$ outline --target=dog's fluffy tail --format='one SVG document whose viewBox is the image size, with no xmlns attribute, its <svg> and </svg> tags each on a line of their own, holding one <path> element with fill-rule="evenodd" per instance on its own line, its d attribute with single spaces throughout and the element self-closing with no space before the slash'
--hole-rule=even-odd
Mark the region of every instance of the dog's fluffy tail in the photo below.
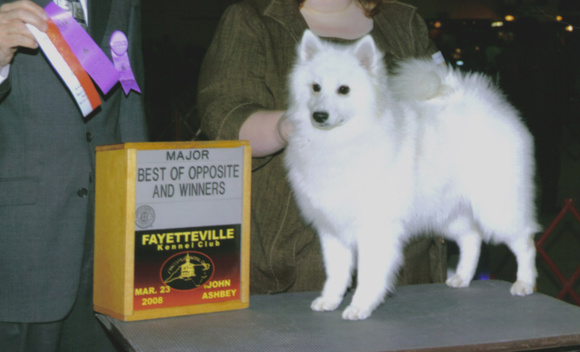
<svg viewBox="0 0 580 352">
<path fill-rule="evenodd" d="M 403 100 L 427 100 L 448 94 L 451 88 L 445 83 L 449 68 L 443 65 L 437 64 L 432 59 L 410 59 L 398 63 L 394 70 L 394 74 L 388 78 L 388 82 L 389 88 L 396 99 Z"/>
</svg>

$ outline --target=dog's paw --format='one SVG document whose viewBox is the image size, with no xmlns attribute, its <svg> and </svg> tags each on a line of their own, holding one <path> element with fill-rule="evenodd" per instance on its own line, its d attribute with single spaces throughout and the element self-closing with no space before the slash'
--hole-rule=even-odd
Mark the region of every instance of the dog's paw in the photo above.
<svg viewBox="0 0 580 352">
<path fill-rule="evenodd" d="M 532 284 L 517 280 L 511 287 L 510 292 L 510 293 L 515 296 L 524 296 L 532 294 L 534 291 L 534 285 Z"/>
<path fill-rule="evenodd" d="M 336 298 L 332 298 L 321 296 L 312 301 L 311 308 L 314 311 L 334 311 L 340 304 L 342 300 L 340 297 Z"/>
<path fill-rule="evenodd" d="M 370 317 L 372 313 L 372 309 L 363 309 L 355 306 L 351 304 L 343 311 L 342 318 L 345 320 L 362 320 L 366 319 Z"/>
<path fill-rule="evenodd" d="M 456 274 L 450 278 L 446 280 L 447 287 L 448 286 L 454 288 L 461 288 L 468 287 L 470 283 L 470 280 L 465 280 L 460 276 Z"/>
</svg>

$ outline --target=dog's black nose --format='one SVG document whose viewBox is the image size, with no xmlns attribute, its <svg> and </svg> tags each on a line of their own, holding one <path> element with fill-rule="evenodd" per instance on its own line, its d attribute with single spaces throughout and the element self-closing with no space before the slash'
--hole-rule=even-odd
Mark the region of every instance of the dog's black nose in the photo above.
<svg viewBox="0 0 580 352">
<path fill-rule="evenodd" d="M 313 113 L 313 119 L 318 123 L 323 123 L 328 119 L 329 115 L 327 112 L 321 111 L 317 111 Z"/>
</svg>

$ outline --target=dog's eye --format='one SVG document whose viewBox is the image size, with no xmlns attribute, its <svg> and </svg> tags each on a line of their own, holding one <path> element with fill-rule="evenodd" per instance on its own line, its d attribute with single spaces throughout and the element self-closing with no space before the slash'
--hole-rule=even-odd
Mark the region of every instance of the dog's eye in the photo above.
<svg viewBox="0 0 580 352">
<path fill-rule="evenodd" d="M 321 90 L 321 86 L 319 84 L 315 83 L 312 86 L 313 91 L 316 92 L 320 92 Z"/>
<path fill-rule="evenodd" d="M 349 93 L 350 92 L 350 88 L 347 86 L 343 85 L 339 87 L 337 91 L 339 93 L 337 94 L 345 95 Z"/>
</svg>

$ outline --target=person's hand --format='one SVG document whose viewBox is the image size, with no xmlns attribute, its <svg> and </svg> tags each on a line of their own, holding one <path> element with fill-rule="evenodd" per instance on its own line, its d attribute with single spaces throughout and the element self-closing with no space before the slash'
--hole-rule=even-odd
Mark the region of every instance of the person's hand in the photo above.
<svg viewBox="0 0 580 352">
<path fill-rule="evenodd" d="M 36 49 L 39 45 L 25 24 L 27 23 L 33 25 L 41 31 L 45 32 L 48 28 L 47 24 L 48 16 L 42 7 L 28 0 L 17 0 L 17 1 L 6 3 L 0 6 L 0 69 L 11 62 L 18 47 L 24 47 L 32 49 Z"/>
<path fill-rule="evenodd" d="M 285 114 L 283 114 L 279 119 L 277 125 L 277 130 L 279 138 L 280 138 L 284 145 L 286 145 L 293 131 L 293 126 L 291 122 L 287 119 Z"/>
<path fill-rule="evenodd" d="M 293 126 L 289 120 L 284 115 L 284 111 L 258 111 L 250 115 L 243 124 L 238 135 L 240 140 L 248 140 L 252 148 L 252 157 L 264 157 L 275 153 L 286 147 L 288 139 L 293 131 Z"/>
</svg>

